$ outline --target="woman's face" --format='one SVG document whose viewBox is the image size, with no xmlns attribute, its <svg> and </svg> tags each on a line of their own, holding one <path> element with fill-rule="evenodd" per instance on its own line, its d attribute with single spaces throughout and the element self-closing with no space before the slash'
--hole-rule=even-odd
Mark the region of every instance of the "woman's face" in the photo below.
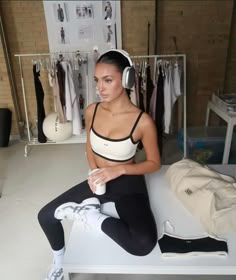
<svg viewBox="0 0 236 280">
<path fill-rule="evenodd" d="M 94 79 L 96 83 L 96 86 L 103 101 L 109 102 L 112 101 L 120 96 L 121 96 L 121 94 L 125 93 L 125 89 L 122 86 L 122 80 L 121 73 L 120 73 L 115 65 L 103 63 L 100 63 L 96 64 L 95 69 Z"/>
</svg>

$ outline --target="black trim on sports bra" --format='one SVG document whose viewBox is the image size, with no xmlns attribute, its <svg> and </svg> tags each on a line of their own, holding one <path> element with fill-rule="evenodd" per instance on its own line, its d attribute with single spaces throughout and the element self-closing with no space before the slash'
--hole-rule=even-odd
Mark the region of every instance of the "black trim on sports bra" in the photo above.
<svg viewBox="0 0 236 280">
<path fill-rule="evenodd" d="M 141 111 L 138 116 L 134 124 L 133 129 L 132 127 L 130 134 L 130 136 L 133 140 L 132 135 L 141 117 L 143 113 L 143 111 Z"/>
<path fill-rule="evenodd" d="M 93 115 L 91 124 L 90 129 L 93 128 L 93 125 L 95 117 L 97 110 L 97 108 L 100 103 L 101 102 L 98 102 L 95 107 Z"/>
<path fill-rule="evenodd" d="M 98 137 L 108 141 L 115 142 L 120 142 L 128 139 L 131 138 L 132 143 L 135 144 L 139 142 L 141 140 L 139 140 L 135 142 L 134 142 L 132 137 L 130 135 L 123 138 L 115 139 L 108 138 L 101 135 L 95 131 L 93 127 L 91 129 L 95 135 L 99 136 Z"/>
<path fill-rule="evenodd" d="M 140 112 L 131 130 L 129 135 L 125 137 L 118 139 L 113 139 L 105 137 L 96 132 L 94 128 L 93 127 L 94 121 L 98 106 L 101 103 L 99 102 L 98 102 L 95 107 L 94 111 L 90 128 L 94 133 L 95 134 L 99 137 L 106 140 L 111 141 L 115 141 L 113 142 L 120 141 L 127 140 L 125 139 L 131 138 L 131 140 L 133 144 L 136 144 L 141 141 L 140 140 L 134 141 L 132 135 L 141 117 L 143 113 L 143 111 L 140 111 Z"/>
<path fill-rule="evenodd" d="M 110 158 L 104 156 L 97 153 L 92 149 L 93 153 L 97 155 L 98 155 L 98 156 L 110 161 L 117 162 L 125 162 L 130 160 L 134 158 L 135 156 L 135 155 L 127 159 L 123 160 L 110 159 Z"/>
</svg>

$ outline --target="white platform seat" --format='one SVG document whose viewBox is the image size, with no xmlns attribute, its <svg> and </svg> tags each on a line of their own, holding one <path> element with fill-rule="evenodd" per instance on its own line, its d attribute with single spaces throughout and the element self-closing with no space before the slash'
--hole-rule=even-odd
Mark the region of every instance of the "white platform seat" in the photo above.
<svg viewBox="0 0 236 280">
<path fill-rule="evenodd" d="M 236 233 L 229 234 L 221 237 L 227 241 L 229 252 L 227 256 L 206 256 L 162 257 L 158 244 L 149 255 L 142 257 L 133 256 L 124 250 L 103 233 L 99 234 L 95 232 L 82 229 L 77 223 L 74 223 L 67 243 L 67 247 L 64 262 L 64 279 L 69 280 L 70 273 L 113 274 L 157 274 L 161 275 L 165 274 L 170 275 L 236 275 Z M 174 226 L 176 234 L 183 237 L 201 237 L 206 233 L 202 227 L 184 207 L 177 199 L 168 186 L 164 174 L 169 166 L 163 166 L 159 171 L 146 176 L 146 180 L 150 195 L 151 206 L 155 216 L 159 233 L 161 232 L 164 221 L 169 220 Z M 226 174 L 235 176 L 235 165 L 221 165 L 212 167 Z M 109 212 L 109 207 L 103 210 Z"/>
</svg>

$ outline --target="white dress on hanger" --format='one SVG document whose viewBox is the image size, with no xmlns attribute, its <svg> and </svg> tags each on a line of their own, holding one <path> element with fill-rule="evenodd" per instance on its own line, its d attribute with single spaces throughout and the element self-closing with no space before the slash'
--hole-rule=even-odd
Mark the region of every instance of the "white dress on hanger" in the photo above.
<svg viewBox="0 0 236 280">
<path fill-rule="evenodd" d="M 61 61 L 61 64 L 65 73 L 65 99 L 66 113 L 66 117 L 67 121 L 72 121 L 73 129 L 73 134 L 76 135 L 80 135 L 82 131 L 82 125 L 79 107 L 79 98 L 76 93 L 73 78 L 73 74 L 71 65 L 69 61 Z"/>
<path fill-rule="evenodd" d="M 172 115 L 172 110 L 175 103 L 177 99 L 181 94 L 180 83 L 180 73 L 177 61 L 174 65 L 174 69 L 171 63 L 165 66 L 165 70 L 164 91 L 164 106 L 165 110 L 164 117 L 164 132 L 167 134 L 171 133 L 170 132 L 170 127 Z"/>
<path fill-rule="evenodd" d="M 57 73 L 56 74 L 56 69 L 51 69 L 48 74 L 49 82 L 50 86 L 53 88 L 54 106 L 55 112 L 57 112 L 59 118 L 59 122 L 61 123 L 65 123 L 66 121 L 66 120 L 62 106 L 60 99 L 59 87 Z"/>
</svg>

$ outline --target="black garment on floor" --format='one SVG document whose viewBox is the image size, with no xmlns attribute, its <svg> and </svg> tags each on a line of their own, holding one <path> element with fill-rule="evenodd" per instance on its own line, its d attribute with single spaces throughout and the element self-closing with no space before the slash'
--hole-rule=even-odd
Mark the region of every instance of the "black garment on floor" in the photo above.
<svg viewBox="0 0 236 280">
<path fill-rule="evenodd" d="M 157 95 L 156 102 L 155 121 L 157 129 L 158 137 L 158 143 L 160 154 L 161 155 L 162 155 L 163 143 L 163 135 L 164 109 L 164 78 L 162 68 L 160 65 L 159 70 L 159 74 L 157 84 Z"/>
<path fill-rule="evenodd" d="M 44 93 L 43 88 L 41 82 L 39 78 L 40 74 L 40 71 L 36 71 L 36 65 L 33 65 L 33 70 L 35 89 L 37 105 L 37 117 L 38 135 L 38 140 L 40 143 L 44 143 L 47 142 L 47 139 L 43 132 L 43 127 L 42 129 L 44 119 L 45 119 L 44 101 Z"/>
</svg>

